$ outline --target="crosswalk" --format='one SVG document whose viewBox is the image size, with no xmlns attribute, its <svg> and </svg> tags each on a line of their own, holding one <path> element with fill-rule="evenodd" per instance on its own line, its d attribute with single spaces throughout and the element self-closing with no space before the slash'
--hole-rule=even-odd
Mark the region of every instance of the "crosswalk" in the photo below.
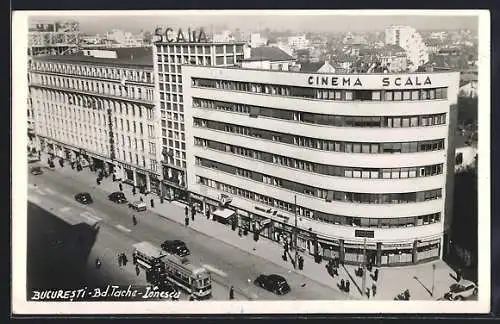
<svg viewBox="0 0 500 324">
<path fill-rule="evenodd" d="M 40 186 L 29 183 L 28 186 L 28 200 L 31 202 L 40 206 L 51 207 L 50 209 L 57 213 L 61 217 L 70 223 L 77 223 L 83 221 L 88 224 L 93 226 L 102 221 L 102 218 L 96 215 L 97 214 L 91 207 L 80 207 L 62 206 L 58 208 L 54 204 L 55 202 L 42 198 L 48 195 L 53 196 L 57 196 L 58 199 L 61 199 L 71 204 L 76 204 L 73 199 L 61 194 L 55 190 L 47 187 L 41 188 Z"/>
</svg>

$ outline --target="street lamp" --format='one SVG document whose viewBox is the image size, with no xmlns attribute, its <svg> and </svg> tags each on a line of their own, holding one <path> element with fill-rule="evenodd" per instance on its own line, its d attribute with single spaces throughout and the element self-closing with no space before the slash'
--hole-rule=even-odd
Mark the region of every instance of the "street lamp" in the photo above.
<svg viewBox="0 0 500 324">
<path fill-rule="evenodd" d="M 432 283 L 431 296 L 434 297 L 435 280 L 435 275 L 436 265 L 434 262 L 432 265 L 433 273 L 432 277 L 433 279 Z"/>
<path fill-rule="evenodd" d="M 295 239 L 294 237 L 295 243 L 294 241 L 295 249 L 295 261 L 293 264 L 295 269 L 297 268 L 298 256 L 298 233 L 297 214 L 297 197 L 295 194 L 294 198 L 295 208 L 294 207 L 295 214 L 294 212 L 295 224 Z"/>
</svg>

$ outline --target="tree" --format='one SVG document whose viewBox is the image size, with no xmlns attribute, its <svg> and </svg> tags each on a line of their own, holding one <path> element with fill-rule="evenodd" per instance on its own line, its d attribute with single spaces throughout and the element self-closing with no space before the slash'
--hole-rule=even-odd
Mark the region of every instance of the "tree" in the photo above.
<svg viewBox="0 0 500 324">
<path fill-rule="evenodd" d="M 143 33 L 143 39 L 144 43 L 149 44 L 151 43 L 152 39 L 152 33 L 148 31 L 147 31 Z"/>
</svg>

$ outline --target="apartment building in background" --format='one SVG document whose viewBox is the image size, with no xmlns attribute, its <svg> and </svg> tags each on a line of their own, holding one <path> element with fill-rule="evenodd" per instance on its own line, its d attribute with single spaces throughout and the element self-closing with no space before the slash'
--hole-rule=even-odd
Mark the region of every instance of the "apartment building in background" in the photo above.
<svg viewBox="0 0 500 324">
<path fill-rule="evenodd" d="M 276 241 L 294 243 L 295 228 L 299 249 L 326 257 L 338 256 L 342 262 L 360 264 L 365 246 L 370 262 L 378 266 L 409 265 L 441 258 L 448 250 L 452 210 L 456 116 L 456 108 L 459 80 L 459 73 L 383 74 L 359 74 L 341 75 L 203 66 L 183 65 L 184 106 L 187 182 L 193 201 L 199 203 L 204 211 L 210 209 L 216 218 L 227 223 L 236 222 L 238 226 Z"/>
<path fill-rule="evenodd" d="M 410 71 L 416 71 L 416 69 L 429 61 L 429 55 L 428 50 L 421 36 L 416 29 L 410 26 L 393 25 L 385 29 L 385 41 L 386 45 L 396 45 L 402 47 L 406 52 L 407 58 L 410 62 Z"/>
</svg>

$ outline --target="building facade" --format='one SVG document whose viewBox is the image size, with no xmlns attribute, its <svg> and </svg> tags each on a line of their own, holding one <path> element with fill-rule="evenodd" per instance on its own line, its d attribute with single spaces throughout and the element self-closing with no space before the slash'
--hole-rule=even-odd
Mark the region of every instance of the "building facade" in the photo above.
<svg viewBox="0 0 500 324">
<path fill-rule="evenodd" d="M 34 58 L 29 69 L 29 97 L 34 113 L 36 141 L 35 145 L 40 150 L 48 152 L 54 156 L 78 163 L 84 167 L 88 165 L 103 170 L 110 175 L 114 173 L 116 178 L 136 186 L 142 191 L 150 191 L 159 192 L 160 160 L 160 148 L 157 142 L 156 131 L 159 120 L 154 101 L 154 80 L 151 49 L 140 48 L 136 49 L 129 48 L 112 50 L 86 50 L 77 55 L 43 56 Z"/>
<path fill-rule="evenodd" d="M 233 42 L 221 43 L 206 42 L 172 41 L 169 36 L 162 38 L 157 34 L 153 48 L 154 55 L 155 95 L 155 104 L 159 107 L 161 122 L 157 136 L 161 139 L 162 151 L 162 177 L 163 181 L 162 194 L 166 199 L 172 199 L 189 200 L 186 179 L 186 172 L 187 168 L 186 157 L 185 110 L 182 77 L 182 64 L 189 64 L 207 66 L 233 66 L 244 59 L 243 47 L 244 43 Z M 189 40 L 187 36 L 182 39 Z M 173 32 L 174 36 L 179 34 Z"/>
<path fill-rule="evenodd" d="M 428 62 L 429 60 L 429 54 L 426 46 L 420 34 L 416 31 L 415 27 L 394 25 L 385 29 L 385 43 L 388 45 L 397 45 L 403 48 L 406 52 L 407 58 L 411 63 L 410 67 L 412 72 L 414 71 L 420 66 Z"/>
<path fill-rule="evenodd" d="M 456 121 L 456 103 L 459 73 L 335 75 L 208 67 L 183 66 L 187 156 L 187 181 L 190 192 L 198 197 L 204 210 L 211 209 L 213 213 L 251 232 L 257 232 L 272 240 L 294 244 L 297 229 L 297 246 L 306 253 L 318 254 L 326 258 L 339 257 L 342 262 L 357 263 L 362 262 L 364 246 L 370 262 L 382 266 L 412 264 L 439 258 L 447 251 L 452 213 L 453 179 L 455 159 L 454 132 Z"/>
</svg>

